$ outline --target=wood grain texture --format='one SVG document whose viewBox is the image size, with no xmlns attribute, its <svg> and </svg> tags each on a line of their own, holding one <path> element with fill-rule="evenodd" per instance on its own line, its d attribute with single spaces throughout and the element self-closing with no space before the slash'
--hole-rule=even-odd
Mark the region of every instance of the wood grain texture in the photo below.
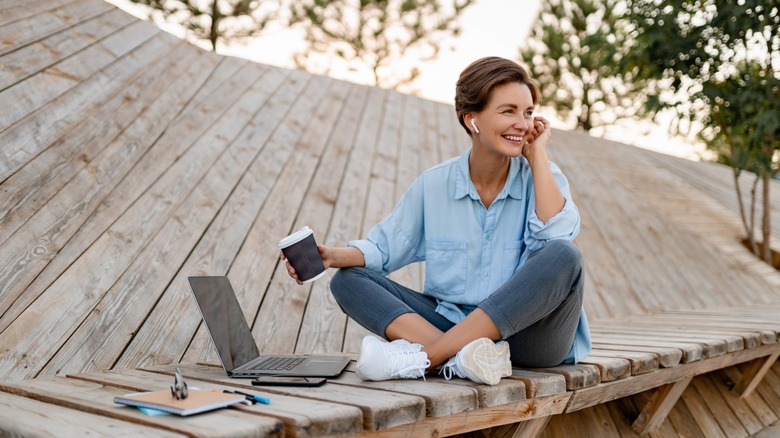
<svg viewBox="0 0 780 438">
<path fill-rule="evenodd" d="M 15 102 L 0 109 L 0 375 L 11 380 L 184 362 L 216 364 L 217 359 L 186 286 L 187 275 L 229 275 L 258 345 L 267 352 L 343 352 L 355 357 L 366 330 L 345 316 L 329 291 L 329 276 L 301 288 L 288 278 L 275 248 L 279 238 L 304 225 L 314 228 L 318 242 L 336 246 L 361 237 L 390 211 L 412 181 L 424 170 L 464 152 L 470 143 L 450 104 L 209 53 L 186 43 L 100 0 L 43 0 L 32 2 L 0 1 L 0 100 Z M 273 420 L 291 435 L 308 436 L 384 431 L 457 434 L 505 421 L 527 419 L 534 397 L 568 405 L 570 424 L 583 431 L 602 430 L 605 436 L 634 436 L 629 424 L 651 396 L 650 389 L 696 375 L 654 435 L 733 436 L 757 432 L 780 417 L 780 381 L 775 360 L 750 367 L 742 362 L 776 354 L 780 339 L 780 274 L 761 264 L 738 243 L 743 234 L 729 167 L 692 162 L 574 132 L 554 130 L 548 153 L 568 178 L 581 218 L 581 232 L 576 241 L 585 259 L 585 302 L 596 347 L 583 363 L 549 371 L 519 370 L 493 388 L 463 380 L 368 383 L 356 381 L 351 370 L 327 392 L 274 392 L 281 402 L 268 413 L 236 412 Z M 419 291 L 424 288 L 424 262 L 393 273 L 391 277 Z M 759 384 L 742 400 L 728 390 L 743 377 Z M 780 185 L 773 181 L 771 194 L 775 222 L 780 223 Z M 199 376 L 203 385 L 237 384 L 219 374 Z M 546 427 L 557 433 L 567 430 L 553 415 Z M 325 419 L 330 408 L 339 414 L 331 425 Z M 745 174 L 738 184 L 747 189 L 753 176 Z M 295 412 L 296 399 L 312 410 Z M 771 239 L 780 244 L 780 224 Z M 107 418 L 107 424 L 135 420 Z"/>
</svg>

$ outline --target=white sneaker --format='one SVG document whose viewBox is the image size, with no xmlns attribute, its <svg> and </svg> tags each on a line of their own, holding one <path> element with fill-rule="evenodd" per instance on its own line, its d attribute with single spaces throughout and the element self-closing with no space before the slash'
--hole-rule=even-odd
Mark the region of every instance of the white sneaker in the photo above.
<svg viewBox="0 0 780 438">
<path fill-rule="evenodd" d="M 495 343 L 487 338 L 480 338 L 466 345 L 442 367 L 441 372 L 448 381 L 455 375 L 462 378 L 468 378 L 474 382 L 482 384 L 497 385 L 502 377 L 512 376 L 512 368 L 510 360 L 509 347 L 507 343 L 502 341 Z"/>
<path fill-rule="evenodd" d="M 393 379 L 415 379 L 419 377 L 424 377 L 425 371 L 430 365 L 427 354 L 421 351 L 422 345 L 410 343 L 404 340 L 397 340 L 389 343 L 374 336 L 367 336 L 363 338 L 360 353 L 356 368 L 356 374 L 360 379 L 378 381 Z"/>
</svg>

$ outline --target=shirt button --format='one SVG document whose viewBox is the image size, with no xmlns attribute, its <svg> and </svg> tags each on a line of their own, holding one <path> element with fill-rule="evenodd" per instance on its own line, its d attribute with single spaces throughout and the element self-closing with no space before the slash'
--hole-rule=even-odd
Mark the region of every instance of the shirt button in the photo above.
<svg viewBox="0 0 780 438">
<path fill-rule="evenodd" d="M 484 272 L 480 275 L 484 278 L 486 278 L 488 275 L 488 273 L 486 272 Z"/>
<path fill-rule="evenodd" d="M 487 240 L 490 241 L 492 237 L 492 234 L 488 233 L 486 236 Z"/>
</svg>

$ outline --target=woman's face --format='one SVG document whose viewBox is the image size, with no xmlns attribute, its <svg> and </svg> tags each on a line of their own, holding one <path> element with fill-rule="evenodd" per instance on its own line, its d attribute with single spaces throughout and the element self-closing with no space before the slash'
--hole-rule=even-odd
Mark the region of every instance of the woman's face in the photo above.
<svg viewBox="0 0 780 438">
<path fill-rule="evenodd" d="M 534 105 L 531 91 L 527 85 L 516 82 L 512 82 L 495 87 L 487 104 L 483 110 L 473 116 L 474 122 L 479 130 L 479 135 L 472 131 L 475 145 L 478 143 L 490 151 L 506 156 L 516 157 L 521 155 L 527 138 L 532 129 Z"/>
</svg>

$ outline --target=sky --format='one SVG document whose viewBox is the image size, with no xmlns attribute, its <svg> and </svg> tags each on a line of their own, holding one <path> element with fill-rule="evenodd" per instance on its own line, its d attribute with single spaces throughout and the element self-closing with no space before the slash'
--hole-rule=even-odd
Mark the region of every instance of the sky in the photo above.
<svg viewBox="0 0 780 438">
<path fill-rule="evenodd" d="M 518 59 L 520 45 L 527 37 L 540 8 L 541 0 L 476 0 L 474 4 L 464 10 L 460 18 L 461 34 L 448 43 L 454 50 L 443 50 L 435 61 L 424 64 L 421 75 L 414 84 L 416 94 L 424 98 L 449 104 L 453 104 L 455 84 L 460 72 L 474 60 L 487 56 L 499 56 L 511 59 Z M 656 124 L 631 122 L 604 130 L 594 130 L 592 134 L 669 154 L 697 160 L 705 148 L 701 144 L 669 136 L 666 129 L 670 115 L 661 115 L 661 122 Z M 219 48 L 218 53 L 245 58 L 256 62 L 291 68 L 295 67 L 290 55 L 305 48 L 302 33 L 297 29 L 271 29 L 256 39 L 243 43 Z M 144 9 L 125 0 L 107 0 L 112 3 L 142 18 L 146 17 Z M 334 70 L 330 76 L 360 83 L 372 83 L 370 77 L 356 77 L 345 71 Z M 540 109 L 537 113 L 550 119 L 553 127 L 561 129 L 573 128 L 556 118 L 552 110 Z M 181 32 L 170 26 L 161 26 L 167 31 L 181 37 Z"/>
</svg>

